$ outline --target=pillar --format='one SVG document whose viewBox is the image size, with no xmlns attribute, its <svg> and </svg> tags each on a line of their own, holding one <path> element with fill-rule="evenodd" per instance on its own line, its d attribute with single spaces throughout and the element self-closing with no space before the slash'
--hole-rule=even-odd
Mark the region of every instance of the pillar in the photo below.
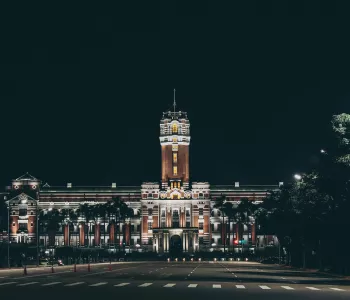
<svg viewBox="0 0 350 300">
<path fill-rule="evenodd" d="M 251 226 L 251 237 L 252 245 L 255 245 L 256 239 L 256 227 L 254 222 Z"/>
<path fill-rule="evenodd" d="M 130 245 L 130 224 L 131 223 L 127 222 L 125 224 L 125 241 L 126 245 Z"/>
<path fill-rule="evenodd" d="M 69 224 L 64 224 L 64 244 L 65 246 L 69 246 L 70 242 L 69 231 Z"/>
<path fill-rule="evenodd" d="M 80 246 L 84 246 L 85 242 L 85 223 L 81 223 L 80 225 L 79 223 L 79 234 Z"/>
<path fill-rule="evenodd" d="M 94 236 L 95 246 L 101 245 L 100 244 L 100 223 L 96 223 L 95 225 L 95 229 Z"/>
<path fill-rule="evenodd" d="M 109 242 L 110 244 L 114 244 L 115 242 L 115 224 L 113 223 L 110 224 L 109 237 L 110 241 Z"/>
</svg>

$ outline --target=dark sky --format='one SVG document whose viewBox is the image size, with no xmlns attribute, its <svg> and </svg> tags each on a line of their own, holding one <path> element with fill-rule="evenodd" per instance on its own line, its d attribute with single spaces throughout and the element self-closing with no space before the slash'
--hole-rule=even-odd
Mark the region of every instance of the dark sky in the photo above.
<svg viewBox="0 0 350 300">
<path fill-rule="evenodd" d="M 1 186 L 9 184 L 10 180 L 28 171 L 35 176 L 54 185 L 64 185 L 68 182 L 78 185 L 103 184 L 138 185 L 143 181 L 159 181 L 160 174 L 159 122 L 163 112 L 171 107 L 174 87 L 177 91 L 177 102 L 180 110 L 187 111 L 191 124 L 190 168 L 192 181 L 208 181 L 214 184 L 229 184 L 239 180 L 242 184 L 273 184 L 290 179 L 294 173 L 305 170 L 318 152 L 327 142 L 329 123 L 332 114 L 350 111 L 350 89 L 347 8 L 334 1 L 326 5 L 321 1 L 284 1 L 234 1 L 245 3 L 228 7 L 215 6 L 206 1 L 192 2 L 170 1 L 160 6 L 158 1 L 147 1 L 143 4 L 130 1 L 127 6 L 109 7 L 33 7 L 32 3 L 26 7 L 1 7 L 0 25 L 2 32 L 0 63 L 1 150 L 0 181 Z"/>
</svg>

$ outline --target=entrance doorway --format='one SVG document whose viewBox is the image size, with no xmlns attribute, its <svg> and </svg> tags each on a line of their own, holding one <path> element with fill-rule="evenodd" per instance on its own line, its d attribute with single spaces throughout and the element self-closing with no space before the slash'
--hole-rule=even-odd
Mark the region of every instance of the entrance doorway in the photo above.
<svg viewBox="0 0 350 300">
<path fill-rule="evenodd" d="M 182 253 L 182 240 L 180 236 L 178 235 L 173 235 L 170 240 L 170 254 L 176 256 Z"/>
</svg>

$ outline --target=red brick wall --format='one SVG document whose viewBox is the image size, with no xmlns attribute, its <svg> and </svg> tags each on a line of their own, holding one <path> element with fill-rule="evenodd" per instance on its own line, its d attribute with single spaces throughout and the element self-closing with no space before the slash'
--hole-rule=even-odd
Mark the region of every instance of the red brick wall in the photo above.
<svg viewBox="0 0 350 300">
<path fill-rule="evenodd" d="M 109 239 L 110 237 L 110 243 L 114 243 L 115 241 L 115 225 L 113 222 L 110 226 Z"/>
<path fill-rule="evenodd" d="M 81 223 L 80 225 L 79 236 L 80 244 L 82 247 L 85 243 L 85 232 L 84 227 L 85 229 L 85 223 Z"/>
<path fill-rule="evenodd" d="M 153 216 L 153 222 L 152 227 L 154 228 L 158 228 L 159 227 L 158 224 L 158 216 Z"/>
<path fill-rule="evenodd" d="M 36 220 L 35 216 L 30 216 L 32 215 L 28 216 L 28 233 L 31 234 L 36 233 Z M 33 224 L 33 226 L 30 225 Z"/>
<path fill-rule="evenodd" d="M 16 234 L 18 229 L 18 216 L 11 216 L 10 232 L 13 234 Z M 13 223 L 15 223 L 15 226 L 13 226 Z"/>
<path fill-rule="evenodd" d="M 94 235 L 95 245 L 99 245 L 100 243 L 100 224 L 95 224 L 95 230 Z"/>
<path fill-rule="evenodd" d="M 148 232 L 148 216 L 143 216 L 142 221 L 142 232 L 143 234 L 147 234 Z"/>
</svg>

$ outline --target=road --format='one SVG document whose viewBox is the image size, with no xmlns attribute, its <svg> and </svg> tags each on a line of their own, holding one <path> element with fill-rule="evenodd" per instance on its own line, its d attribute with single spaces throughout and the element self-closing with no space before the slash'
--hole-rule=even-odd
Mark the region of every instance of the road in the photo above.
<svg viewBox="0 0 350 300">
<path fill-rule="evenodd" d="M 249 262 L 124 262 L 120 263 L 92 265 L 89 272 L 87 265 L 78 265 L 75 273 L 72 266 L 55 267 L 53 274 L 51 268 L 31 268 L 27 270 L 27 275 L 23 275 L 23 270 L 0 270 L 0 295 L 14 294 L 18 297 L 25 297 L 30 293 L 40 300 L 50 296 L 50 300 L 65 298 L 66 300 L 81 297 L 88 299 L 101 296 L 125 296 L 131 299 L 138 297 L 148 297 L 158 299 L 165 297 L 169 300 L 181 298 L 181 300 L 191 300 L 195 297 L 203 297 L 203 299 L 211 299 L 218 296 L 239 299 L 281 299 L 285 300 L 298 298 L 303 299 L 350 299 L 350 281 L 344 278 L 289 269 L 275 265 L 267 265 Z"/>
</svg>

